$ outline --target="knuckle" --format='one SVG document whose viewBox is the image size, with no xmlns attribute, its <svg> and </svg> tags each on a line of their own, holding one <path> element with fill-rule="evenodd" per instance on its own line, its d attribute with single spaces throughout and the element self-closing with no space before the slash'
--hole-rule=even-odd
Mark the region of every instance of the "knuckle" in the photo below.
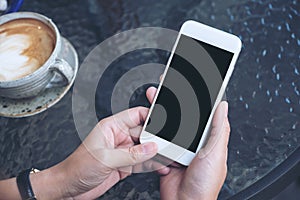
<svg viewBox="0 0 300 200">
<path fill-rule="evenodd" d="M 107 127 L 109 127 L 109 123 L 107 119 L 105 119 L 101 120 L 101 121 L 97 123 L 96 128 L 97 132 L 101 134 L 105 133 L 106 131 L 107 133 Z"/>
<path fill-rule="evenodd" d="M 105 118 L 106 119 L 103 119 L 97 123 L 96 127 L 99 129 L 103 128 L 108 122 L 109 121 Z"/>
<path fill-rule="evenodd" d="M 140 156 L 140 153 L 137 148 L 131 147 L 130 149 L 129 147 L 129 152 L 131 160 L 133 164 L 137 164 L 139 160 Z"/>
</svg>

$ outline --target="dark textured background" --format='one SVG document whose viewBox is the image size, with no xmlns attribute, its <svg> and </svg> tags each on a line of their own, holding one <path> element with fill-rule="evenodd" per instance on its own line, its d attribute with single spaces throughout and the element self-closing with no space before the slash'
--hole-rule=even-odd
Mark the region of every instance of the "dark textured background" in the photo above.
<svg viewBox="0 0 300 200">
<path fill-rule="evenodd" d="M 243 49 L 235 70 L 227 89 L 227 96 L 230 107 L 230 119 L 232 130 L 229 148 L 228 175 L 219 198 L 225 199 L 242 190 L 262 177 L 287 158 L 295 149 L 299 148 L 300 132 L 300 119 L 299 115 L 300 109 L 300 29 L 299 25 L 300 17 L 300 8 L 299 1 L 294 0 L 238 1 L 231 0 L 195 1 L 189 0 L 183 1 L 177 0 L 169 1 L 165 0 L 152 2 L 144 0 L 138 1 L 110 1 L 90 0 L 84 1 L 76 0 L 72 1 L 64 0 L 49 1 L 25 0 L 22 10 L 38 12 L 50 17 L 58 26 L 63 36 L 70 40 L 77 50 L 81 62 L 93 48 L 102 41 L 118 32 L 143 26 L 158 26 L 178 30 L 183 22 L 188 19 L 193 19 L 238 35 L 243 40 Z M 77 135 L 72 116 L 71 103 L 71 91 L 58 104 L 45 112 L 35 116 L 22 119 L 0 118 L 0 168 L 1 178 L 6 178 L 15 175 L 22 170 L 33 166 L 43 169 L 51 166 L 67 157 L 81 143 Z M 153 173 L 134 175 L 118 184 L 99 199 L 159 199 L 159 177 Z M 163 61 L 167 59 L 166 54 L 154 52 L 148 59 L 149 53 L 141 52 L 120 60 L 125 68 L 136 66 L 136 62 Z M 97 102 L 96 106 L 99 118 L 107 116 L 110 112 L 105 101 L 100 98 L 106 93 L 105 88 L 99 88 L 96 98 Z M 133 100 L 144 102 L 139 91 Z"/>
</svg>

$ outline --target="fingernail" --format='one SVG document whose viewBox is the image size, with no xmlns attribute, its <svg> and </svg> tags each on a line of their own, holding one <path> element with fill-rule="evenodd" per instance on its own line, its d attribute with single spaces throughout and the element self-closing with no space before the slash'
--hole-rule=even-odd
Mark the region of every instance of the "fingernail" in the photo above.
<svg viewBox="0 0 300 200">
<path fill-rule="evenodd" d="M 148 143 L 146 143 L 142 145 L 142 147 L 143 153 L 147 154 L 152 153 L 157 151 L 157 147 L 156 143 L 150 142 Z"/>
<path fill-rule="evenodd" d="M 157 89 L 153 86 L 151 86 L 147 89 Z"/>
<path fill-rule="evenodd" d="M 221 102 L 222 106 L 222 110 L 224 114 L 225 112 L 225 116 L 228 116 L 228 102 L 227 101 L 223 101 Z"/>
</svg>

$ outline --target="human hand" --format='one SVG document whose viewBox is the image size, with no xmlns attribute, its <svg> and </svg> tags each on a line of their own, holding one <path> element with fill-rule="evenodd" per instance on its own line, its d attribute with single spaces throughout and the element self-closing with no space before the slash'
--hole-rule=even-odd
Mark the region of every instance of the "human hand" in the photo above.
<svg viewBox="0 0 300 200">
<path fill-rule="evenodd" d="M 160 185 L 161 199 L 206 199 L 204 200 L 216 199 L 225 180 L 227 171 L 227 147 L 229 138 L 230 128 L 227 116 L 228 112 L 228 103 L 223 101 L 219 105 L 215 113 L 212 123 L 212 128 L 210 137 L 205 147 L 198 152 L 190 165 L 186 168 L 177 164 L 173 165 L 169 174 L 161 177 Z M 152 102 L 156 92 L 156 88 L 149 88 L 147 91 L 147 97 Z"/>
<path fill-rule="evenodd" d="M 103 194 L 115 184 L 126 177 L 135 172 L 141 172 L 146 168 L 149 170 L 159 169 L 158 172 L 162 174 L 166 174 L 170 171 L 167 167 L 163 168 L 161 164 L 148 160 L 157 154 L 157 147 L 155 143 L 148 143 L 136 145 L 144 122 L 148 113 L 148 108 L 141 107 L 137 107 L 122 112 L 107 118 L 100 121 L 74 153 L 69 156 L 66 160 L 50 169 L 57 176 L 61 175 L 61 185 L 65 186 L 60 189 L 66 198 L 71 197 L 74 199 L 93 199 Z"/>
</svg>

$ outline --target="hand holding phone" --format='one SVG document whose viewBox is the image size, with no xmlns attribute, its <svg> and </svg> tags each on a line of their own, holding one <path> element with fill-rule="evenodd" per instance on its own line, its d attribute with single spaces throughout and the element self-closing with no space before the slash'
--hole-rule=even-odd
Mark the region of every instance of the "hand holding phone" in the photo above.
<svg viewBox="0 0 300 200">
<path fill-rule="evenodd" d="M 170 170 L 168 174 L 161 176 L 160 189 L 161 199 L 216 199 L 225 180 L 227 169 L 227 148 L 230 131 L 230 127 L 227 116 L 228 112 L 228 106 L 227 102 L 223 101 L 218 106 L 214 115 L 212 122 L 213 129 L 212 130 L 206 146 L 197 153 L 188 167 L 184 167 L 178 164 L 169 165 L 168 169 Z M 147 89 L 146 95 L 149 101 L 152 102 L 157 91 L 153 86 Z"/>
<path fill-rule="evenodd" d="M 183 24 L 171 54 L 158 89 L 141 134 L 140 141 L 142 143 L 151 141 L 157 143 L 159 150 L 159 154 L 176 161 L 184 165 L 189 165 L 197 152 L 206 145 L 210 130 L 213 114 L 223 95 L 228 82 L 241 49 L 241 42 L 239 38 L 233 35 L 199 23 L 194 21 L 188 21 Z"/>
</svg>

